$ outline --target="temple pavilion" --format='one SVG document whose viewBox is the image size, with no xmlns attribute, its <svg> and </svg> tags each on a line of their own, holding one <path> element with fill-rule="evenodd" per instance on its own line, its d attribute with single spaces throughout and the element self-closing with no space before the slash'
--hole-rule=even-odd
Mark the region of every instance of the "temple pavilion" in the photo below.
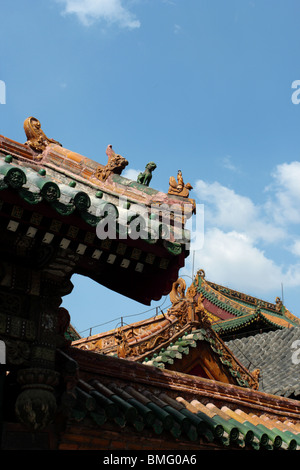
<svg viewBox="0 0 300 470">
<path fill-rule="evenodd" d="M 92 160 L 64 147 L 60 142 L 46 136 L 38 119 L 29 116 L 24 123 L 26 142 L 21 143 L 0 135 L 0 340 L 5 346 L 5 361 L 1 364 L 0 401 L 1 450 L 157 450 L 292 450 L 300 447 L 300 406 L 296 381 L 288 386 L 283 373 L 276 390 L 270 364 L 276 357 L 274 337 L 285 352 L 285 372 L 297 376 L 298 364 L 290 346 L 298 331 L 299 321 L 277 300 L 271 304 L 208 282 L 203 271 L 199 271 L 189 288 L 178 275 L 189 253 L 186 221 L 195 214 L 195 201 L 190 198 L 191 185 L 183 182 L 181 170 L 169 180 L 169 190 L 163 193 L 152 188 L 150 184 L 156 163 L 145 161 L 145 171 L 136 182 L 123 177 L 122 172 L 130 161 L 114 151 L 111 145 L 106 146 L 106 163 Z M 87 276 L 114 291 L 147 305 L 165 295 L 170 295 L 171 307 L 161 315 L 88 338 L 79 338 L 72 326 L 72 313 L 61 306 L 63 297 L 72 291 L 71 276 L 76 273 Z M 262 337 L 268 346 L 258 355 Z"/>
</svg>

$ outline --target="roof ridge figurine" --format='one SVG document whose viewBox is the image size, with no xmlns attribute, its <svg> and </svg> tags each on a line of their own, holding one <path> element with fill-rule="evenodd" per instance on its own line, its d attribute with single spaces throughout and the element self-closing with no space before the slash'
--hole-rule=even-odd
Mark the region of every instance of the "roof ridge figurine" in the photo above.
<svg viewBox="0 0 300 470">
<path fill-rule="evenodd" d="M 169 187 L 168 194 L 181 196 L 182 197 L 188 197 L 189 195 L 189 191 L 193 188 L 190 183 L 184 184 L 184 183 L 181 170 L 178 170 L 177 177 L 177 182 L 175 178 L 176 177 L 171 176 L 169 180 Z"/>
<path fill-rule="evenodd" d="M 112 145 L 108 145 L 106 150 L 106 154 L 108 158 L 108 161 L 105 167 L 100 167 L 97 169 L 96 176 L 99 180 L 104 181 L 109 177 L 112 173 L 120 175 L 123 170 L 128 164 L 129 163 L 125 158 L 118 154 L 116 154 L 112 148 Z"/>
<path fill-rule="evenodd" d="M 153 162 L 151 161 L 146 165 L 145 170 L 144 172 L 140 172 L 137 178 L 137 182 L 144 185 L 149 186 L 150 182 L 152 178 L 152 172 L 156 169 L 157 165 Z"/>
<path fill-rule="evenodd" d="M 41 128 L 40 121 L 36 118 L 31 116 L 26 118 L 24 122 L 24 130 L 28 141 L 24 144 L 35 150 L 41 152 L 45 149 L 48 144 L 52 143 L 57 145 L 62 146 L 62 144 L 55 140 L 47 137 Z"/>
</svg>

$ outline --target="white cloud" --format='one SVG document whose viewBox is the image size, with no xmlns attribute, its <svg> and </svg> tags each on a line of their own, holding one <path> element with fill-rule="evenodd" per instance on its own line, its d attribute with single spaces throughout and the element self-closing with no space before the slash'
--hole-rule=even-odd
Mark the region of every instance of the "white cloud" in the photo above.
<svg viewBox="0 0 300 470">
<path fill-rule="evenodd" d="M 300 235 L 298 225 L 300 221 L 300 162 L 279 164 L 270 178 L 271 182 L 263 196 L 267 199 L 260 204 L 255 204 L 251 198 L 240 194 L 218 182 L 208 183 L 199 179 L 194 186 L 197 203 L 203 203 L 205 216 L 204 237 L 203 246 L 194 253 L 195 258 L 189 257 L 185 272 L 190 275 L 192 259 L 194 263 L 194 271 L 201 268 L 205 270 L 208 279 L 244 292 L 264 297 L 269 294 L 280 296 L 281 283 L 286 289 L 299 288 L 300 284 Z M 292 252 L 294 259 L 289 256 Z"/>
<path fill-rule="evenodd" d="M 174 26 L 174 32 L 175 34 L 179 34 L 181 32 L 181 28 L 182 29 L 180 25 L 176 24 Z"/>
<path fill-rule="evenodd" d="M 241 195 L 217 182 L 209 183 L 199 180 L 196 184 L 195 189 L 199 202 L 205 203 L 205 216 L 208 223 L 223 229 L 239 231 L 246 234 L 254 239 L 258 239 L 271 242 L 281 239 L 285 236 L 285 232 L 283 228 L 273 224 L 269 217 L 265 212 L 264 207 L 256 206 L 250 198 Z"/>
<path fill-rule="evenodd" d="M 56 0 L 64 5 L 64 9 L 63 14 L 75 14 L 84 25 L 88 26 L 95 22 L 95 21 L 102 20 L 109 24 L 117 24 L 121 27 L 131 29 L 140 28 L 140 22 L 136 18 L 127 8 L 123 6 L 124 2 L 123 0 Z"/>
<path fill-rule="evenodd" d="M 225 156 L 224 158 L 223 156 L 222 163 L 223 167 L 231 171 L 236 172 L 238 171 L 238 169 L 232 162 L 232 157 L 230 156 Z"/>
<path fill-rule="evenodd" d="M 290 250 L 295 256 L 300 257 L 300 239 L 295 239 L 297 240 L 294 240 L 290 248 Z"/>
<path fill-rule="evenodd" d="M 125 169 L 122 174 L 122 176 L 131 180 L 136 181 L 138 176 L 141 171 L 142 170 L 129 169 Z"/>
<path fill-rule="evenodd" d="M 272 194 L 267 202 L 266 207 L 268 211 L 273 213 L 274 220 L 279 224 L 283 225 L 287 223 L 297 224 L 300 223 L 300 162 L 296 161 L 289 163 L 285 163 L 277 166 L 273 174 L 273 183 L 267 187 L 267 191 Z"/>
<path fill-rule="evenodd" d="M 288 282 L 289 276 L 283 274 L 281 267 L 277 265 L 274 261 L 266 256 L 263 251 L 254 245 L 252 239 L 246 235 L 235 231 L 225 232 L 217 228 L 212 228 L 205 231 L 203 248 L 195 252 L 195 263 L 196 269 L 204 268 L 207 279 L 225 285 L 229 285 L 235 289 L 245 292 L 255 292 L 259 295 L 262 293 L 267 293 L 280 288 L 283 278 Z"/>
</svg>

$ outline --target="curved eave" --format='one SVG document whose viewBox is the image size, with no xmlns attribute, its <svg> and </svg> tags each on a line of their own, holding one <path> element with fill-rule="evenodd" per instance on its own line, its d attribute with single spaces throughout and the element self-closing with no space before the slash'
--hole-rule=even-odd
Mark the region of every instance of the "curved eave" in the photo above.
<svg viewBox="0 0 300 470">
<path fill-rule="evenodd" d="M 236 302 L 226 298 L 226 296 L 214 291 L 206 282 L 201 279 L 197 288 L 197 293 L 204 295 L 204 301 L 208 302 L 216 307 L 219 311 L 219 316 L 224 319 L 226 319 L 243 316 L 249 314 L 253 314 L 254 310 L 251 308 L 242 306 Z M 210 311 L 207 303 L 207 310 Z M 214 311 L 210 313 L 215 313 Z M 223 316 L 221 315 L 223 311 Z"/>
<path fill-rule="evenodd" d="M 245 315 L 241 317 L 227 320 L 218 322 L 212 323 L 212 327 L 217 333 L 228 332 L 236 331 L 242 328 L 246 327 L 257 320 L 257 316 L 256 312 L 251 314 Z"/>
<path fill-rule="evenodd" d="M 83 188 L 73 179 L 66 179 L 66 184 L 55 180 L 52 176 L 48 177 L 45 169 L 41 168 L 38 172 L 29 167 L 24 167 L 15 163 L 10 155 L 4 155 L 0 153 L 0 192 L 7 189 L 14 190 L 23 200 L 31 205 L 36 205 L 41 202 L 45 202 L 61 216 L 70 216 L 76 212 L 85 223 L 91 227 L 97 227 L 102 219 L 111 214 L 116 221 L 116 230 L 117 234 L 122 240 L 123 232 L 127 226 L 123 221 L 128 220 L 133 213 L 130 209 L 130 202 L 124 207 L 120 207 L 115 204 L 104 195 L 103 191 L 96 190 L 92 191 L 91 188 Z M 170 230 L 170 228 L 159 221 L 148 218 L 148 214 L 144 214 L 146 230 L 141 239 L 151 245 L 162 241 L 166 251 L 172 254 L 179 255 L 188 239 L 183 243 L 160 236 L 162 229 Z M 137 211 L 139 206 L 135 206 L 135 211 Z"/>
<path fill-rule="evenodd" d="M 275 326 L 279 328 L 289 328 L 295 326 L 293 323 L 286 318 L 281 315 L 272 314 L 265 312 L 261 312 L 261 316 L 265 321 L 267 323 L 271 325 Z"/>
<path fill-rule="evenodd" d="M 169 226 L 170 237 L 161 234 L 161 229 L 166 227 L 164 223 L 156 219 L 145 213 L 146 228 L 140 238 L 134 239 L 127 235 L 127 226 L 124 220 L 129 220 L 132 215 L 132 208 L 130 203 L 120 207 L 110 195 L 96 187 L 92 187 L 66 175 L 62 180 L 55 171 L 40 167 L 38 163 L 32 165 L 3 152 L 0 156 L 0 209 L 4 207 L 2 223 L 4 228 L 20 235 L 34 238 L 36 231 L 42 227 L 30 225 L 29 219 L 13 213 L 14 208 L 47 217 L 75 230 L 69 238 L 58 231 L 45 230 L 45 242 L 67 250 L 72 246 L 79 258 L 78 264 L 74 271 L 87 276 L 99 283 L 121 294 L 147 305 L 170 292 L 173 282 L 177 279 L 179 269 L 184 266 L 185 259 L 189 252 L 186 248 L 186 240 L 176 241 Z M 116 238 L 99 239 L 98 234 L 99 221 L 105 220 L 105 217 L 112 217 L 116 226 Z M 84 232 L 83 241 L 77 237 L 76 232 Z M 86 240 L 85 234 L 89 239 L 98 240 L 91 242 Z M 124 245 L 128 252 L 124 256 Z"/>
<path fill-rule="evenodd" d="M 293 315 L 283 306 L 280 313 L 276 309 L 276 305 L 253 297 L 247 296 L 207 281 L 199 275 L 197 291 L 204 296 L 204 305 L 206 309 L 220 318 L 220 327 L 217 322 L 214 323 L 215 327 L 219 329 L 223 328 L 224 330 L 237 329 L 246 325 L 256 317 L 256 312 L 260 312 L 261 318 L 270 324 L 282 328 L 294 326 L 299 326 L 300 322 L 298 318 Z M 251 299 L 251 303 L 241 299 L 237 300 L 232 297 L 239 295 L 246 298 L 248 297 Z M 229 290 L 230 296 L 225 293 Z"/>
<path fill-rule="evenodd" d="M 245 328 L 254 323 L 261 322 L 267 325 L 280 329 L 293 327 L 294 325 L 289 321 L 285 318 L 280 315 L 272 314 L 265 312 L 260 311 L 237 318 L 213 323 L 212 327 L 217 333 L 221 334 L 227 332 L 231 332 L 238 331 Z"/>
</svg>

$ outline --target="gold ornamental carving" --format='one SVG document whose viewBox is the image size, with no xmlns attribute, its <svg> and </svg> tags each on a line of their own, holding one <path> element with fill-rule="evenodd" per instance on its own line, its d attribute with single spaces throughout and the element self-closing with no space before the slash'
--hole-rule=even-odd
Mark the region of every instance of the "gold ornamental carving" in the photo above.
<svg viewBox="0 0 300 470">
<path fill-rule="evenodd" d="M 47 137 L 41 128 L 40 121 L 36 118 L 31 116 L 24 120 L 24 129 L 27 139 L 26 145 L 27 145 L 34 150 L 41 152 L 50 144 L 56 144 L 62 146 L 59 142 L 53 139 Z"/>
<path fill-rule="evenodd" d="M 193 188 L 190 183 L 184 184 L 184 183 L 181 170 L 178 170 L 177 177 L 177 181 L 176 181 L 175 177 L 171 176 L 169 180 L 169 187 L 168 194 L 173 195 L 175 195 L 188 198 L 190 190 L 193 189 Z"/>
<path fill-rule="evenodd" d="M 116 174 L 120 175 L 124 169 L 128 165 L 128 161 L 125 158 L 118 154 L 116 154 L 112 148 L 112 145 L 108 145 L 106 150 L 106 154 L 108 158 L 108 161 L 105 167 L 98 167 L 95 174 L 96 178 L 102 181 L 106 181 L 108 177 L 112 174 Z"/>
<path fill-rule="evenodd" d="M 179 318 L 182 324 L 184 323 L 184 319 L 185 317 L 185 322 L 190 321 L 200 321 L 204 324 L 210 324 L 211 320 L 208 315 L 203 303 L 204 299 L 203 293 L 197 297 L 198 291 L 197 293 L 198 277 L 196 277 L 195 283 L 192 283 L 185 293 L 186 287 L 186 283 L 182 278 L 178 278 L 178 280 L 173 283 L 172 289 L 169 295 L 172 303 L 171 311 Z M 188 312 L 184 318 L 183 312 L 184 308 L 183 305 L 188 306 Z M 180 301 L 180 305 L 178 304 Z"/>
<path fill-rule="evenodd" d="M 280 298 L 278 297 L 276 297 L 275 303 L 276 307 L 275 307 L 277 312 L 280 313 L 282 313 L 282 310 L 283 304 Z"/>
<path fill-rule="evenodd" d="M 117 344 L 117 354 L 119 358 L 124 358 L 130 355 L 131 353 L 131 349 L 129 345 L 128 344 L 128 339 L 125 332 L 120 328 L 118 328 L 116 332 L 115 337 Z"/>
<path fill-rule="evenodd" d="M 186 283 L 182 278 L 178 278 L 173 284 L 172 289 L 169 295 L 172 305 L 183 299 L 185 299 L 185 295 Z"/>
</svg>

